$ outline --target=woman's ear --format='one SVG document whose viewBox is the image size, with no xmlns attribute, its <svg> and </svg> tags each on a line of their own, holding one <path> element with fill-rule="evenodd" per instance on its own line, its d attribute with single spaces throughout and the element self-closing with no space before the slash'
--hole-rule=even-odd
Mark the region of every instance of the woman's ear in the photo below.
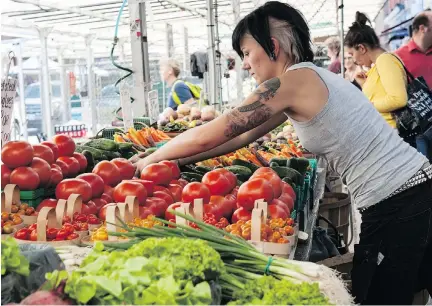
<svg viewBox="0 0 432 306">
<path fill-rule="evenodd" d="M 365 54 L 368 50 L 366 46 L 362 44 L 360 44 L 357 46 L 357 50 L 360 51 L 361 54 Z"/>
<path fill-rule="evenodd" d="M 271 39 L 273 46 L 272 54 L 273 56 L 273 60 L 276 60 L 278 58 L 280 50 L 280 46 L 279 42 L 275 38 L 271 38 Z"/>
</svg>

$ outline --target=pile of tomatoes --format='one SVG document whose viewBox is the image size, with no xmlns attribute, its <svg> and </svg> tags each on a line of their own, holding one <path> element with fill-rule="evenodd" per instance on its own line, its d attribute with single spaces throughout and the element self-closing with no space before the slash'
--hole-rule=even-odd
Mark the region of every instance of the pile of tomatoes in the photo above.
<svg viewBox="0 0 432 306">
<path fill-rule="evenodd" d="M 37 214 L 34 208 L 30 206 L 26 203 L 22 203 L 20 204 L 12 204 L 11 209 L 11 213 L 15 213 L 19 215 L 32 216 L 38 215 Z"/>
<path fill-rule="evenodd" d="M 77 231 L 88 231 L 89 229 L 89 224 L 92 225 L 98 225 L 102 224 L 102 221 L 95 216 L 97 215 L 92 214 L 86 215 L 81 213 L 75 212 L 72 219 L 68 216 L 64 216 L 62 222 L 63 220 L 63 226 L 66 225 L 71 225 Z"/>
<path fill-rule="evenodd" d="M 70 224 L 65 224 L 60 228 L 46 228 L 46 235 L 47 241 L 55 241 L 74 240 L 80 237 L 75 231 L 75 227 Z M 29 226 L 19 230 L 14 234 L 16 239 L 24 240 L 37 241 L 37 224 L 33 224 Z"/>
<path fill-rule="evenodd" d="M 85 171 L 87 167 L 87 161 L 84 155 L 75 152 L 75 144 L 72 138 L 66 135 L 55 135 L 52 141 L 45 141 L 40 144 L 32 145 L 25 141 L 13 141 L 9 142 L 2 147 L 1 158 L 3 163 L 1 166 L 1 184 L 2 190 L 8 183 L 17 184 L 21 191 L 35 190 L 39 188 L 51 188 L 56 186 L 63 178 L 74 177 L 81 172 Z"/>
<path fill-rule="evenodd" d="M 13 227 L 15 226 L 23 223 L 23 220 L 19 214 L 13 213 L 2 212 L 1 215 L 1 226 L 2 234 L 11 234 L 13 231 Z"/>
</svg>

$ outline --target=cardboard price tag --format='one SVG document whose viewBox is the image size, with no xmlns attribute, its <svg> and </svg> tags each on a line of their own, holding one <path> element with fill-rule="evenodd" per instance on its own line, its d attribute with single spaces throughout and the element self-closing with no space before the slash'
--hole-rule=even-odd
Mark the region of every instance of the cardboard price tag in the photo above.
<svg viewBox="0 0 432 306">
<path fill-rule="evenodd" d="M 16 94 L 16 89 L 17 79 L 3 79 L 1 85 L 1 120 L 2 124 L 1 137 L 1 147 L 5 144 L 10 141 L 11 131 L 11 124 L 13 115 L 14 101 Z"/>
</svg>

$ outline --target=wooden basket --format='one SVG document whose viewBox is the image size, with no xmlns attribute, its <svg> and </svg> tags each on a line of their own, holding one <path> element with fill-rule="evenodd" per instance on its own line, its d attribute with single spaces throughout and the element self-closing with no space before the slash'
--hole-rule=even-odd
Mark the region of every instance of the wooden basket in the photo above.
<svg viewBox="0 0 432 306">
<path fill-rule="evenodd" d="M 18 188 L 17 185 L 9 184 L 5 186 L 4 191 L 1 192 L 1 211 L 4 212 L 11 213 L 13 203 L 18 205 L 20 202 L 20 193 Z M 12 228 L 18 230 L 23 227 L 27 224 L 26 221 L 30 221 L 32 217 L 34 219 L 34 224 L 36 216 L 28 216 L 20 215 L 23 221 L 21 224 L 16 225 L 12 226 Z M 7 234 L 5 235 L 9 235 L 11 234 Z"/>
<path fill-rule="evenodd" d="M 204 220 L 203 219 L 204 209 L 203 199 L 195 199 L 193 209 L 190 204 L 191 203 L 182 203 L 180 207 L 176 207 L 175 211 L 190 216 L 200 221 Z M 175 220 L 176 224 L 187 225 L 188 225 L 188 221 L 185 219 L 181 217 L 176 215 Z"/>
<path fill-rule="evenodd" d="M 80 213 L 82 208 L 82 199 L 80 195 L 78 194 L 71 194 L 68 199 L 67 201 L 63 199 L 58 200 L 57 205 L 55 209 L 56 213 L 57 225 L 58 223 L 60 227 L 61 226 L 63 225 L 63 217 L 66 216 L 70 217 L 71 221 L 73 219 L 73 215 L 77 212 Z M 89 235 L 89 231 L 85 231 L 76 231 L 80 238 L 82 238 Z"/>
<path fill-rule="evenodd" d="M 79 237 L 73 240 L 57 241 L 47 241 L 46 232 L 46 227 L 53 228 L 59 228 L 61 225 L 57 222 L 57 218 L 55 209 L 51 207 L 43 207 L 40 211 L 36 221 L 37 225 L 37 241 L 24 240 L 16 239 L 17 242 L 21 244 L 47 244 L 51 245 L 55 247 L 75 244 L 79 243 L 80 239 Z"/>
</svg>

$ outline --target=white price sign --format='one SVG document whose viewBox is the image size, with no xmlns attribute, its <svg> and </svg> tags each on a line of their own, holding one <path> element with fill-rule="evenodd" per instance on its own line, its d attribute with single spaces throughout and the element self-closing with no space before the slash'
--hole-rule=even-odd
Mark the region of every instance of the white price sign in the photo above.
<svg viewBox="0 0 432 306">
<path fill-rule="evenodd" d="M 148 99 L 147 104 L 148 102 L 148 113 L 151 123 L 152 124 L 157 121 L 159 114 L 159 105 L 158 94 L 157 90 L 153 90 L 148 92 Z"/>
<path fill-rule="evenodd" d="M 16 89 L 17 79 L 3 79 L 1 85 L 1 118 L 2 122 L 1 139 L 1 146 L 10 141 L 11 129 L 11 125 L 13 113 L 14 101 L 16 94 Z"/>
<path fill-rule="evenodd" d="M 132 127 L 133 127 L 133 119 L 131 103 L 130 92 L 129 88 L 123 87 L 120 90 L 120 98 L 122 109 L 122 114 L 124 126 L 126 130 L 127 130 Z"/>
</svg>

